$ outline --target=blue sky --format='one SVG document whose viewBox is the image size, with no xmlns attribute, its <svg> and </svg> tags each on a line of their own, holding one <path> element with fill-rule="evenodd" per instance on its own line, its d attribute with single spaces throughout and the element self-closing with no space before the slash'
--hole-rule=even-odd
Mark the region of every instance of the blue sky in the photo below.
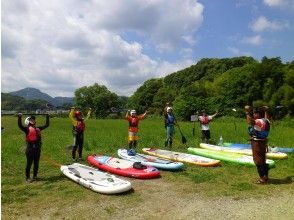
<svg viewBox="0 0 294 220">
<path fill-rule="evenodd" d="M 34 1 L 4 0 L 2 4 L 1 13 L 2 17 L 1 24 L 2 33 L 1 38 L 1 92 L 11 92 L 27 87 L 34 87 L 53 96 L 74 96 L 74 91 L 83 86 L 89 86 L 97 83 L 105 86 L 110 90 L 120 95 L 130 95 L 149 78 L 163 77 L 178 70 L 188 67 L 203 58 L 222 58 L 240 56 L 252 56 L 259 61 L 263 56 L 272 57 L 281 57 L 283 62 L 294 61 L 294 0 L 162 0 L 110 0 L 106 1 L 92 0 L 68 0 Z"/>
</svg>

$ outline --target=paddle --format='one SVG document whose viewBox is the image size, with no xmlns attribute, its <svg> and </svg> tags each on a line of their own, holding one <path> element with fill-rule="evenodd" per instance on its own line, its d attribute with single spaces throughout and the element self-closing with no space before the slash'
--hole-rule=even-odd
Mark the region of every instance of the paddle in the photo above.
<svg viewBox="0 0 294 220">
<path fill-rule="evenodd" d="M 182 140 L 182 143 L 185 144 L 187 143 L 187 139 L 186 138 L 183 134 L 181 130 L 179 125 L 177 123 L 176 125 L 178 128 L 180 132 Z"/>
<path fill-rule="evenodd" d="M 236 123 L 234 118 L 234 126 L 236 132 Z M 236 112 L 237 111 L 234 107 L 232 110 L 232 111 Z"/>
<path fill-rule="evenodd" d="M 183 145 L 184 144 L 188 143 L 187 142 L 187 140 L 185 136 L 184 136 L 178 123 L 175 123 L 175 124 L 179 129 L 181 136 Z M 176 122 L 177 122 L 177 120 L 175 116 L 173 115 Z"/>
</svg>

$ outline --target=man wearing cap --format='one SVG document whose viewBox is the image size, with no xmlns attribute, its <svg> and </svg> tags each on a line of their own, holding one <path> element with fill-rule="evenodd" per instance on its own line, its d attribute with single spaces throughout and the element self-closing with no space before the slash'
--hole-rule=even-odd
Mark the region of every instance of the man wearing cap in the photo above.
<svg viewBox="0 0 294 220">
<path fill-rule="evenodd" d="M 139 121 L 144 119 L 146 114 L 147 114 L 147 110 L 144 114 L 140 115 L 137 115 L 136 110 L 129 110 L 126 112 L 125 119 L 129 122 L 128 135 L 128 143 L 129 149 L 136 148 L 138 139 L 138 129 Z"/>
<path fill-rule="evenodd" d="M 172 147 L 173 139 L 174 130 L 174 126 L 176 122 L 174 115 L 172 113 L 172 107 L 168 107 L 166 108 L 165 121 L 166 134 L 167 136 L 165 142 L 165 147 L 169 147 L 170 148 Z"/>
<path fill-rule="evenodd" d="M 268 111 L 268 107 L 266 106 L 259 108 L 254 109 L 250 106 L 246 105 L 245 107 L 246 117 L 247 122 L 249 126 L 248 131 L 250 138 L 252 150 L 253 159 L 256 166 L 260 178 L 255 182 L 258 184 L 266 184 L 268 180 L 268 176 L 269 166 L 266 162 L 267 140 L 268 135 L 270 130 L 270 124 Z"/>
<path fill-rule="evenodd" d="M 41 144 L 42 146 L 41 137 L 41 130 L 43 130 L 49 126 L 49 116 L 50 115 L 46 114 L 46 122 L 44 126 L 36 126 L 36 120 L 35 116 L 31 116 L 26 118 L 25 121 L 26 126 L 23 126 L 22 121 L 22 113 L 18 113 L 18 126 L 26 135 L 26 144 L 27 142 L 26 151 L 26 155 L 27 161 L 25 171 L 26 181 L 29 182 L 36 181 L 39 167 L 39 162 L 41 151 Z M 31 180 L 30 175 L 30 171 L 32 164 L 34 164 L 33 171 L 33 177 Z"/>
<path fill-rule="evenodd" d="M 198 119 L 200 123 L 201 129 L 201 139 L 202 143 L 209 143 L 209 141 L 211 137 L 210 133 L 209 122 L 219 113 L 217 112 L 212 115 L 207 115 L 204 109 L 203 111 L 202 109 L 200 117 L 199 115 L 198 118 Z"/>
<path fill-rule="evenodd" d="M 79 159 L 80 161 L 84 160 L 82 158 L 82 153 L 84 140 L 85 122 L 90 116 L 91 114 L 91 107 L 88 111 L 86 118 L 83 118 L 82 115 L 81 111 L 78 110 L 74 107 L 72 107 L 69 114 L 69 118 L 71 119 L 73 127 L 72 131 L 74 139 L 74 143 L 73 146 L 70 146 L 72 150 L 72 157 L 73 161 L 77 161 L 76 156 L 76 151 L 78 151 Z"/>
</svg>

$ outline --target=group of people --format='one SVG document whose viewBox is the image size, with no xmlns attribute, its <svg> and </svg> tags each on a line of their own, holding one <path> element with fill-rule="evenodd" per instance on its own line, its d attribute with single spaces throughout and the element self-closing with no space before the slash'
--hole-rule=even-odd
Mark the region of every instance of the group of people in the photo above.
<svg viewBox="0 0 294 220">
<path fill-rule="evenodd" d="M 268 107 L 259 108 L 254 110 L 251 106 L 245 106 L 246 118 L 249 125 L 248 129 L 250 137 L 253 155 L 253 159 L 256 165 L 259 176 L 260 177 L 257 182 L 259 184 L 267 184 L 269 167 L 266 163 L 267 138 L 270 128 L 269 116 L 267 111 Z M 30 116 L 25 119 L 25 127 L 22 123 L 22 114 L 18 113 L 18 126 L 26 134 L 26 155 L 27 161 L 25 171 L 26 182 L 36 181 L 38 172 L 40 155 L 41 153 L 41 131 L 49 126 L 49 115 L 46 113 L 46 123 L 42 126 L 36 126 L 36 119 L 34 115 Z M 74 141 L 71 147 L 72 159 L 75 161 L 79 161 L 83 160 L 82 155 L 84 139 L 85 121 L 91 116 L 91 109 L 89 109 L 85 118 L 82 117 L 81 111 L 73 107 L 70 110 L 69 114 L 73 127 L 72 132 Z M 130 155 L 135 154 L 138 138 L 138 129 L 139 121 L 144 119 L 148 111 L 141 115 L 137 115 L 136 110 L 129 110 L 126 112 L 125 119 L 129 122 L 128 133 L 128 146 Z M 176 119 L 173 113 L 173 108 L 168 102 L 164 110 L 164 122 L 166 133 L 165 147 L 171 148 L 173 143 L 174 127 L 177 123 Z M 197 114 L 196 119 L 200 122 L 201 130 L 201 141 L 207 143 L 210 139 L 210 134 L 209 123 L 218 113 L 211 115 L 206 114 L 205 110 L 201 110 L 201 115 Z M 32 164 L 34 164 L 33 173 L 33 178 L 30 178 L 30 172 Z M 76 152 L 78 152 L 78 159 L 76 156 Z"/>
<path fill-rule="evenodd" d="M 172 147 L 174 131 L 174 126 L 178 124 L 176 124 L 176 119 L 173 113 L 173 109 L 170 103 L 166 103 L 166 107 L 164 109 L 164 123 L 166 131 L 166 134 L 165 147 L 171 148 Z M 209 125 L 210 121 L 219 113 L 217 112 L 212 115 L 207 115 L 205 110 L 201 110 L 200 115 L 198 111 L 197 110 L 195 121 L 199 121 L 201 129 L 201 142 L 204 143 L 209 143 L 211 137 Z"/>
</svg>

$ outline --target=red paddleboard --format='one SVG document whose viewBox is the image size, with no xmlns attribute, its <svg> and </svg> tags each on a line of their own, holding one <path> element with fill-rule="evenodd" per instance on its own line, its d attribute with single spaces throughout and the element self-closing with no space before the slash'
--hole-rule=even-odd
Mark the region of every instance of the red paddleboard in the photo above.
<svg viewBox="0 0 294 220">
<path fill-rule="evenodd" d="M 122 159 L 107 156 L 103 155 L 89 155 L 87 159 L 90 164 L 102 170 L 115 174 L 122 176 L 144 179 L 146 179 L 155 178 L 160 176 L 160 171 L 157 169 L 151 166 L 146 166 L 142 165 L 142 167 L 138 166 L 135 166 L 139 168 L 134 168 L 134 163 L 134 162 L 129 161 Z"/>
</svg>

